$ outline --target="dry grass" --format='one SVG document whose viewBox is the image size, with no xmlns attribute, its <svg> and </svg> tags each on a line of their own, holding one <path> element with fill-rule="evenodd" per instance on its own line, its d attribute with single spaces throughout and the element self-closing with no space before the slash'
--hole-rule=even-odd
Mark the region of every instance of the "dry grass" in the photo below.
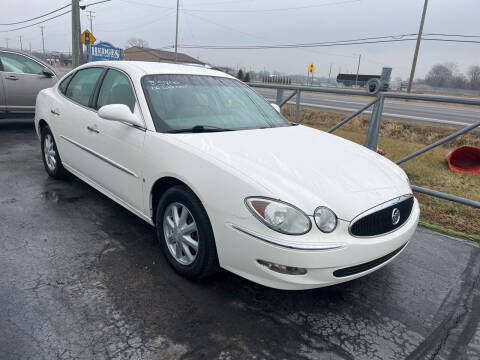
<svg viewBox="0 0 480 360">
<path fill-rule="evenodd" d="M 464 174 L 452 172 L 448 167 L 445 160 L 446 154 L 457 146 L 468 145 L 480 146 L 480 137 L 478 132 L 463 135 L 452 141 L 404 163 L 401 166 L 408 174 L 413 184 L 475 200 L 480 202 L 480 174 Z M 452 133 L 457 129 L 441 126 L 427 125 L 412 123 L 404 123 L 392 120 L 383 120 L 378 147 L 384 149 L 387 157 L 394 161 L 403 157 Z M 480 210 L 433 197 L 417 193 L 416 195 L 420 202 L 422 211 L 422 219 L 427 222 L 441 225 L 454 230 L 470 234 L 480 235 Z M 301 109 L 300 120 L 302 124 L 323 130 L 327 130 L 345 118 L 345 114 L 335 112 L 304 108 L 306 109 Z M 335 134 L 361 144 L 364 143 L 370 117 L 361 116 L 354 119 L 335 132 Z M 294 120 L 294 107 L 284 107 L 284 114 L 289 120 Z"/>
</svg>

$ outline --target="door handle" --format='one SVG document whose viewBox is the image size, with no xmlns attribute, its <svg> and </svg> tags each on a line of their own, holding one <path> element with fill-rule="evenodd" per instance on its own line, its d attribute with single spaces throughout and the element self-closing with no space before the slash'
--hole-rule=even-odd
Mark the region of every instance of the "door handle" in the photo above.
<svg viewBox="0 0 480 360">
<path fill-rule="evenodd" d="M 99 133 L 100 132 L 96 126 L 96 125 L 94 126 L 87 126 L 87 129 L 92 132 L 97 133 Z"/>
<path fill-rule="evenodd" d="M 13 80 L 15 81 L 20 79 L 16 76 L 14 75 L 11 75 L 4 77 L 9 80 Z"/>
<path fill-rule="evenodd" d="M 59 116 L 60 114 L 57 110 L 53 109 L 51 109 L 50 112 L 55 115 Z"/>
</svg>

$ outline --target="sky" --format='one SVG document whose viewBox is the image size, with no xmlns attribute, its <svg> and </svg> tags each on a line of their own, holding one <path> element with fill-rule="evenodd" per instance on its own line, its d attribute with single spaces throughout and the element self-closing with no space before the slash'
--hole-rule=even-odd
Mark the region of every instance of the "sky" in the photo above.
<svg viewBox="0 0 480 360">
<path fill-rule="evenodd" d="M 256 45 L 270 45 L 321 42 L 405 34 L 418 32 L 424 0 L 180 0 L 179 31 L 179 50 L 211 64 L 258 71 L 266 69 L 271 72 L 276 71 L 287 74 L 306 74 L 309 63 L 315 64 L 315 76 L 328 77 L 332 67 L 332 78 L 339 72 L 356 72 L 358 58 L 361 53 L 360 74 L 379 74 L 383 66 L 393 67 L 392 78 L 408 78 L 415 48 L 415 41 L 315 48 L 291 49 L 220 50 L 204 49 L 182 49 L 181 45 L 224 45 L 233 46 Z M 175 14 L 176 0 L 114 0 L 87 8 L 94 11 L 93 32 L 98 41 L 107 41 L 124 49 L 129 38 L 138 37 L 147 41 L 152 48 L 161 48 L 173 45 L 175 40 Z M 430 0 L 425 21 L 424 33 L 479 35 L 472 40 L 480 40 L 478 17 L 480 13 L 480 0 Z M 455 43 L 422 41 L 415 78 L 423 78 L 434 63 L 457 62 L 460 71 L 465 73 L 470 65 L 480 63 L 480 43 Z M 68 4 L 70 0 L 1 0 L 4 11 L 0 12 L 0 24 L 26 20 L 40 15 Z M 45 46 L 47 50 L 69 52 L 71 47 L 71 14 L 66 14 L 44 24 Z M 1 32 L 31 23 L 8 26 L 0 25 L 0 46 L 5 47 L 7 39 L 10 48 L 20 48 L 19 36 L 22 36 L 23 49 L 42 50 L 42 45 L 39 25 L 25 29 L 8 32 Z M 81 11 L 81 29 L 91 28 L 85 11 Z M 82 0 L 82 6 L 99 0 Z"/>
</svg>

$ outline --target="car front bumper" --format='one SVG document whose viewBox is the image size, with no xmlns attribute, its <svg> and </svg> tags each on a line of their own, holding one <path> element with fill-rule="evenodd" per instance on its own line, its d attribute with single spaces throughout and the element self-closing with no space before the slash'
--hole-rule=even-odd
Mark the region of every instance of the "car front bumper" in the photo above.
<svg viewBox="0 0 480 360">
<path fill-rule="evenodd" d="M 366 275 L 386 265 L 401 253 L 415 231 L 420 213 L 418 202 L 416 198 L 409 218 L 401 227 L 390 233 L 374 237 L 354 237 L 348 233 L 349 222 L 340 220 L 336 230 L 331 235 L 312 231 L 306 242 L 302 244 L 302 236 L 294 237 L 298 246 L 293 245 L 278 245 L 286 242 L 280 238 L 276 244 L 272 236 L 263 236 L 245 226 L 228 222 L 223 224 L 223 230 L 216 234 L 222 237 L 217 243 L 220 265 L 224 268 L 250 280 L 269 287 L 288 290 L 296 290 L 322 287 L 344 282 Z M 264 261 L 289 267 L 306 269 L 306 273 L 301 275 L 291 275 L 277 272 L 262 264 Z M 313 235 L 317 238 L 315 243 L 310 242 Z M 301 248 L 303 247 L 318 248 L 314 250 Z"/>
</svg>

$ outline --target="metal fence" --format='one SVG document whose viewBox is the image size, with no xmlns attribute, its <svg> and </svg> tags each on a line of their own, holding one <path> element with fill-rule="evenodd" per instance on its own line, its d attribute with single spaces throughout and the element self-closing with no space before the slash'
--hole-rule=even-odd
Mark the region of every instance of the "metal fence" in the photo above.
<svg viewBox="0 0 480 360">
<path fill-rule="evenodd" d="M 373 100 L 348 116 L 343 120 L 328 130 L 330 134 L 366 110 L 373 106 L 369 125 L 364 145 L 371 150 L 376 151 L 378 145 L 378 141 L 381 125 L 384 102 L 386 98 L 392 98 L 410 100 L 417 100 L 458 104 L 463 104 L 480 106 L 480 99 L 466 98 L 447 96 L 426 95 L 402 93 L 384 91 L 385 85 L 390 81 L 391 68 L 383 68 L 381 77 L 379 81 L 369 83 L 366 90 L 359 90 L 335 88 L 309 87 L 310 86 L 287 85 L 255 83 L 248 83 L 252 87 L 273 89 L 277 89 L 276 103 L 281 108 L 295 97 L 295 123 L 299 122 L 300 105 L 302 92 L 310 92 L 365 96 L 370 96 L 374 98 Z M 472 124 L 463 128 L 440 140 L 396 161 L 397 165 L 403 163 L 416 157 L 457 137 L 471 131 L 480 126 L 480 120 Z M 480 202 L 473 200 L 442 192 L 418 186 L 412 185 L 414 191 L 470 206 L 476 208 L 480 208 Z M 286 96 L 285 95 L 288 90 L 292 92 Z"/>
</svg>

